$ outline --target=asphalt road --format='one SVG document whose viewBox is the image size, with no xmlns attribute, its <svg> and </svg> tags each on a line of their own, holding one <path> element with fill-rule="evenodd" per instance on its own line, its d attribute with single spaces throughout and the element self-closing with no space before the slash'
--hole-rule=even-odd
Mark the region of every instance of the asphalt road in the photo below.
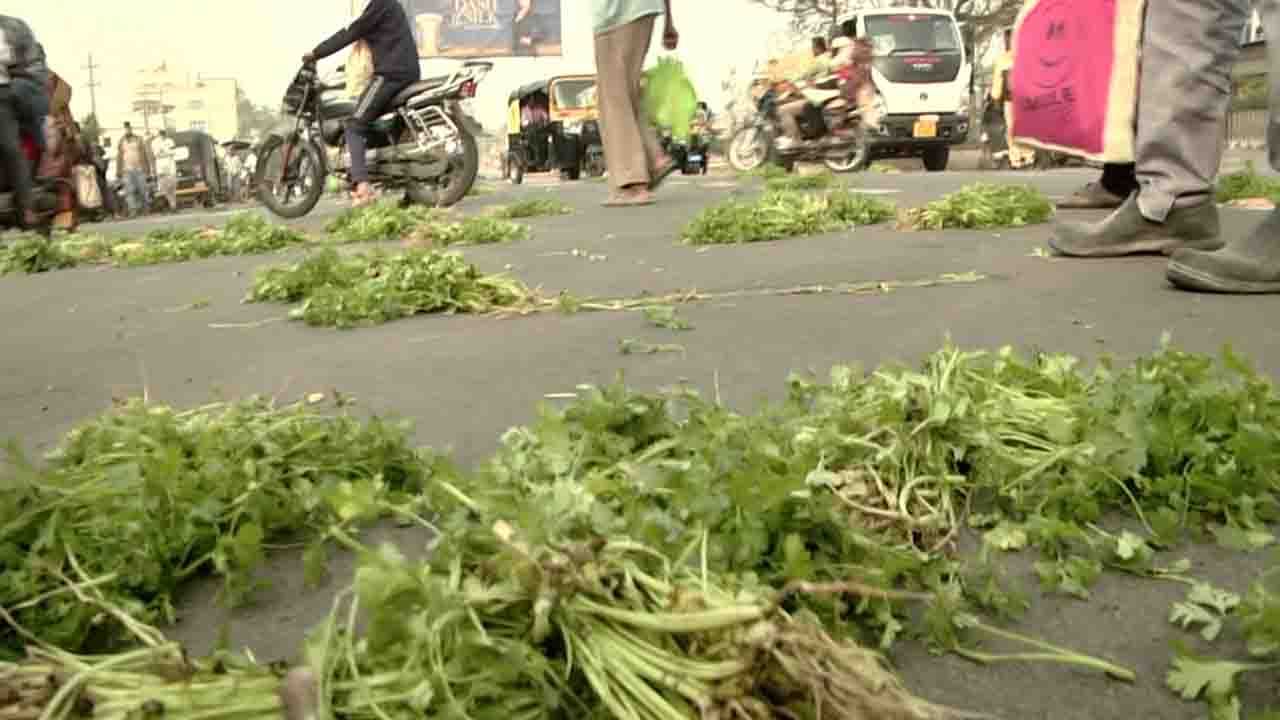
<svg viewBox="0 0 1280 720">
<path fill-rule="evenodd" d="M 45 449 L 74 424 L 108 408 L 113 397 L 146 394 L 151 400 L 180 406 L 257 393 L 292 399 L 333 388 L 356 397 L 363 409 L 415 419 L 419 440 L 472 462 L 492 452 L 502 431 L 529 420 L 547 393 L 571 392 L 581 382 L 609 382 L 621 371 L 635 387 L 652 388 L 685 380 L 744 410 L 783 391 L 786 374 L 849 362 L 870 366 L 893 360 L 915 362 L 950 338 L 963 346 L 1041 348 L 1094 358 L 1108 352 L 1122 359 L 1152 350 L 1165 330 L 1185 349 L 1212 353 L 1228 342 L 1273 375 L 1280 370 L 1280 297 L 1224 297 L 1181 294 L 1167 286 L 1159 257 L 1085 262 L 1043 257 L 1047 226 L 995 232 L 896 232 L 887 226 L 758 245 L 695 249 L 678 243 L 680 228 L 706 205 L 756 190 L 730 178 L 674 179 L 653 208 L 602 210 L 603 183 L 500 185 L 462 203 L 464 213 L 516 198 L 554 195 L 577 209 L 574 215 L 532 220 L 533 236 L 517 245 L 465 249 L 469 259 L 487 271 L 505 271 L 544 291 L 615 297 L 683 290 L 732 291 L 822 284 L 926 280 L 947 273 L 978 273 L 976 282 L 863 296 L 757 296 L 693 305 L 682 310 L 696 328 L 675 338 L 631 313 L 544 314 L 525 318 L 424 317 L 356 331 L 317 330 L 283 320 L 287 308 L 241 303 L 254 269 L 295 256 L 228 258 L 137 269 L 91 268 L 0 280 L 0 322 L 7 329 L 0 358 L 0 436 Z M 932 699 L 1008 718 L 1186 720 L 1202 717 L 1201 706 L 1180 702 L 1161 687 L 1174 631 L 1165 618 L 1180 588 L 1108 576 L 1091 602 L 1039 598 L 1025 624 L 1034 635 L 1135 667 L 1142 679 L 1132 686 L 1052 666 L 981 668 L 952 657 L 934 658 L 909 641 L 893 655 L 911 686 Z M 210 648 L 226 621 L 230 639 L 268 658 L 293 656 L 305 630 L 328 610 L 333 587 L 306 592 L 296 557 L 274 558 L 275 585 L 256 607 L 226 615 L 203 588 L 191 592 L 177 636 L 199 650 Z M 867 173 L 851 178 L 855 184 L 904 206 L 922 203 L 974 181 L 1030 182 L 1051 195 L 1063 195 L 1094 175 L 1088 170 L 1043 173 Z M 1201 549 L 1192 552 L 1199 574 L 1230 587 L 1243 588 L 1263 560 Z M 624 357 L 617 349 L 622 338 L 683 344 L 685 353 Z M 1243 233 L 1262 216 L 1256 212 L 1227 210 L 1223 222 L 1226 233 Z M 136 232 L 170 223 L 168 218 L 99 226 L 109 232 Z M 300 225 L 314 231 L 342 208 L 329 202 Z M 226 211 L 178 216 L 174 225 L 224 222 Z M 1273 681 L 1249 687 L 1255 704 L 1277 697 Z M 421 550 L 422 538 L 397 531 L 391 535 L 412 551 Z M 605 257 L 593 262 L 572 250 Z"/>
</svg>

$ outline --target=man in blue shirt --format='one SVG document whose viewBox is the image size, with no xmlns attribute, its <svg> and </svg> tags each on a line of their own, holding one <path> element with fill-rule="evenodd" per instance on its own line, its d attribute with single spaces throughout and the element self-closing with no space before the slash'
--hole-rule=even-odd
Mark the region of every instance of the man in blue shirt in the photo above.
<svg viewBox="0 0 1280 720">
<path fill-rule="evenodd" d="M 676 169 L 676 165 L 662 151 L 656 134 L 648 121 L 642 101 L 641 81 L 644 61 L 649 49 L 656 19 L 660 14 L 666 18 L 662 45 L 668 50 L 675 50 L 679 40 L 670 12 L 670 0 L 592 0 L 601 135 L 612 192 L 605 206 L 632 206 L 652 204 L 652 192 Z"/>
</svg>

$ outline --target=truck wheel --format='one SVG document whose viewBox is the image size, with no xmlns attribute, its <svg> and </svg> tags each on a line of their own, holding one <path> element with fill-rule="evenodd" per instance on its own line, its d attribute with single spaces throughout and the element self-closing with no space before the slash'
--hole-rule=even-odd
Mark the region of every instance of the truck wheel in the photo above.
<svg viewBox="0 0 1280 720">
<path fill-rule="evenodd" d="M 925 151 L 922 157 L 925 169 L 930 172 L 940 172 L 946 170 L 949 162 L 950 147 L 941 147 L 939 148 L 930 148 Z"/>
</svg>

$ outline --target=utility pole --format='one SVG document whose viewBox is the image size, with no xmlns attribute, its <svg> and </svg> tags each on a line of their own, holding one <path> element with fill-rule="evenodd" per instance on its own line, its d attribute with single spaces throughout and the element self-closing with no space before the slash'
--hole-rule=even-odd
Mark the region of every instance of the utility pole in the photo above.
<svg viewBox="0 0 1280 720">
<path fill-rule="evenodd" d="M 95 71 L 99 66 L 94 63 L 92 53 L 89 53 L 88 59 L 88 63 L 84 68 L 88 70 L 89 76 L 89 80 L 88 87 L 90 92 L 91 106 L 91 112 L 96 119 L 97 114 L 96 105 L 96 88 L 100 86 L 95 77 Z"/>
</svg>

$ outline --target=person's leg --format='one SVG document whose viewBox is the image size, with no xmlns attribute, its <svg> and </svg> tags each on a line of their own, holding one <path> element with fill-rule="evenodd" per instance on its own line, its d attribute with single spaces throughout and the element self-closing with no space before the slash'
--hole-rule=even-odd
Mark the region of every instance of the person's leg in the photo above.
<svg viewBox="0 0 1280 720">
<path fill-rule="evenodd" d="M 634 40 L 637 26 L 651 35 L 655 17 L 650 17 L 595 35 L 595 53 L 597 68 L 597 88 L 600 117 L 599 122 L 610 184 L 616 193 L 646 188 L 650 180 L 648 161 L 638 120 L 639 114 L 634 106 L 635 96 L 633 89 L 639 79 L 631 74 L 632 68 L 629 58 L 635 50 L 627 45 Z"/>
<path fill-rule="evenodd" d="M 357 101 L 355 112 L 347 122 L 346 133 L 347 146 L 351 156 L 351 178 L 356 187 L 356 193 L 360 199 L 367 200 L 371 195 L 366 155 L 367 147 L 367 136 L 371 123 L 382 114 L 396 94 L 405 87 L 405 83 L 391 81 L 380 75 L 375 74 Z"/>
<path fill-rule="evenodd" d="M 21 150 L 18 129 L 18 114 L 12 90 L 0 87 L 0 169 L 11 181 L 16 208 L 16 216 L 21 224 L 26 224 L 28 214 L 33 208 L 33 197 L 29 165 Z"/>
<path fill-rule="evenodd" d="M 1223 124 L 1232 88 L 1231 76 L 1250 0 L 1168 0 L 1147 5 L 1140 72 L 1135 155 L 1140 190 L 1101 224 L 1057 226 L 1049 244 L 1063 256 L 1106 257 L 1155 252 L 1170 253 L 1184 247 L 1209 250 L 1220 248 L 1218 211 L 1213 199 L 1214 183 L 1225 140 Z"/>
<path fill-rule="evenodd" d="M 799 125 L 799 118 L 806 109 L 807 101 L 797 100 L 781 105 L 778 109 L 779 118 L 785 137 L 784 145 L 790 145 L 800 143 L 803 139 Z"/>
<path fill-rule="evenodd" d="M 1139 190 L 1134 163 L 1108 163 L 1104 165 L 1100 179 L 1088 183 L 1071 195 L 1056 204 L 1061 209 L 1114 209 L 1120 207 L 1128 197 Z"/>
<path fill-rule="evenodd" d="M 38 148 L 42 151 L 46 148 L 45 121 L 49 108 L 49 100 L 46 89 L 29 80 L 19 78 L 14 80 L 11 86 L 16 99 L 19 125 L 34 138 Z"/>
<path fill-rule="evenodd" d="M 1218 252 L 1182 250 L 1173 254 L 1166 275 L 1176 287 L 1189 290 L 1236 293 L 1280 293 L 1280 210 L 1273 210 L 1250 234 L 1234 237 Z M 1267 42 L 1271 96 L 1267 132 L 1267 141 L 1272 168 L 1280 171 L 1280 42 Z M 1261 15 L 1264 32 L 1268 38 L 1280 38 L 1280 0 L 1258 0 L 1257 7 Z"/>
<path fill-rule="evenodd" d="M 130 215 L 135 215 L 145 208 L 145 179 L 141 170 L 126 170 L 124 179 L 128 209 Z"/>
<path fill-rule="evenodd" d="M 644 154 L 649 177 L 648 189 L 654 189 L 676 169 L 674 164 L 664 151 L 646 110 L 641 82 L 643 75 L 644 63 L 650 48 L 657 17 L 651 16 L 624 26 L 627 73 L 629 80 L 630 103 Z"/>
</svg>

